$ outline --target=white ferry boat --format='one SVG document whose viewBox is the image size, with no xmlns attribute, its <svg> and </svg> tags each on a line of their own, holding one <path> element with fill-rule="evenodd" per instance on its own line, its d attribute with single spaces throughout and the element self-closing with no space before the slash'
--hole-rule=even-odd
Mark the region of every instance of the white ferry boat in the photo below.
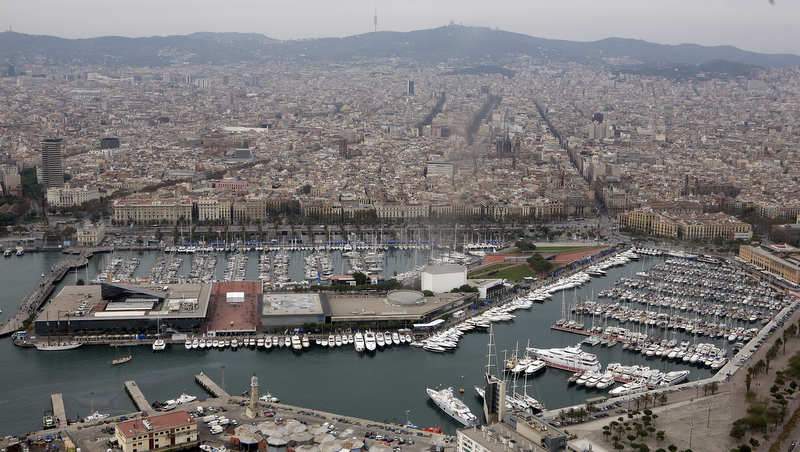
<svg viewBox="0 0 800 452">
<path fill-rule="evenodd" d="M 596 372 L 600 372 L 602 367 L 596 355 L 582 351 L 578 345 L 574 347 L 556 348 L 547 349 L 527 348 L 529 354 L 551 366 L 573 371 L 578 370 Z"/>
<path fill-rule="evenodd" d="M 478 419 L 461 400 L 457 399 L 453 394 L 452 387 L 438 391 L 428 388 L 426 388 L 428 394 L 435 404 L 447 414 L 464 425 L 468 427 L 476 426 L 478 423 Z"/>
</svg>

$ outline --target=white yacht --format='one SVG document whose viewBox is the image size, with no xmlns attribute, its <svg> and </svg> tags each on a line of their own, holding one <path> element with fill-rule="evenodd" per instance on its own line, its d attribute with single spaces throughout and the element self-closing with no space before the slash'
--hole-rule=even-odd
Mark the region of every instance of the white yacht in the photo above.
<svg viewBox="0 0 800 452">
<path fill-rule="evenodd" d="M 365 343 L 364 338 L 361 332 L 359 331 L 355 333 L 354 340 L 354 346 L 356 351 L 360 353 L 364 351 L 365 347 Z"/>
<path fill-rule="evenodd" d="M 302 350 L 302 343 L 301 339 L 299 335 L 296 334 L 291 336 L 291 345 L 293 350 L 297 351 Z"/>
<path fill-rule="evenodd" d="M 544 349 L 530 348 L 527 349 L 528 353 L 534 357 L 543 361 L 549 365 L 560 368 L 570 370 L 578 370 L 585 371 L 600 372 L 602 367 L 596 355 L 582 351 L 579 346 L 572 347 Z"/>
<path fill-rule="evenodd" d="M 437 391 L 426 387 L 426 389 L 429 396 L 439 408 L 456 420 L 468 427 L 476 426 L 478 423 L 478 419 L 461 400 L 457 399 L 453 394 L 452 387 Z"/>
<path fill-rule="evenodd" d="M 677 370 L 675 371 L 671 371 L 667 373 L 662 376 L 659 385 L 663 387 L 675 385 L 680 383 L 687 379 L 690 372 L 689 370 Z"/>
<path fill-rule="evenodd" d="M 618 396 L 628 395 L 646 391 L 648 390 L 647 386 L 643 383 L 639 382 L 629 382 L 631 383 L 626 383 L 619 387 L 613 389 L 609 391 L 609 395 L 613 397 Z"/>
<path fill-rule="evenodd" d="M 377 347 L 376 338 L 375 333 L 372 332 L 368 330 L 364 337 L 365 347 L 367 351 L 375 351 Z"/>
<path fill-rule="evenodd" d="M 545 369 L 547 364 L 541 360 L 537 359 L 532 361 L 531 361 L 529 365 L 525 368 L 525 375 L 533 375 Z"/>
</svg>

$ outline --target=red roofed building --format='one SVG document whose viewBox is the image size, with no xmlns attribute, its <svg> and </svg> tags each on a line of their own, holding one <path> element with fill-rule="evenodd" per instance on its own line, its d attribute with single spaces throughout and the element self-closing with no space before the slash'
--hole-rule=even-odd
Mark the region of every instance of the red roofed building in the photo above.
<svg viewBox="0 0 800 452">
<path fill-rule="evenodd" d="M 172 449 L 196 446 L 198 442 L 197 422 L 185 411 L 177 411 L 171 413 L 117 423 L 115 427 L 115 435 L 120 447 L 125 452 L 132 452 L 153 451 L 168 448 Z"/>
</svg>

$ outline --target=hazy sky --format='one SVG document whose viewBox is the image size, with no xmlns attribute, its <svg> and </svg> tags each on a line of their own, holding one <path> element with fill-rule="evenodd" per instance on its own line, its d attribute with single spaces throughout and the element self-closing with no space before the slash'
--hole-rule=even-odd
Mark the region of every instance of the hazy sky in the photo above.
<svg viewBox="0 0 800 452">
<path fill-rule="evenodd" d="M 589 41 L 612 37 L 634 38 L 662 44 L 695 43 L 705 45 L 733 45 L 742 49 L 766 53 L 800 53 L 800 0 L 709 0 L 502 0 L 494 2 L 483 0 L 144 0 L 0 0 L 0 28 L 31 34 L 44 34 L 70 38 L 82 38 L 112 35 L 133 37 L 184 34 L 200 31 L 231 31 L 260 33 L 276 39 L 292 39 L 348 36 L 372 31 L 376 5 L 379 31 L 408 31 L 439 27 L 452 21 L 458 24 L 490 27 L 544 38 Z"/>
</svg>

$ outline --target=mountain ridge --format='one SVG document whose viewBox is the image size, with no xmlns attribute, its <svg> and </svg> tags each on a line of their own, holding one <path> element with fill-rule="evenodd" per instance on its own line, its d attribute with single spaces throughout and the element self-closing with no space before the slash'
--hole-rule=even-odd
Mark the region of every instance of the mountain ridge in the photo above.
<svg viewBox="0 0 800 452">
<path fill-rule="evenodd" d="M 696 65 L 715 60 L 722 60 L 757 67 L 775 67 L 800 66 L 800 56 L 789 54 L 768 54 L 745 51 L 733 46 L 704 46 L 696 44 L 658 44 L 636 39 L 612 37 L 589 42 L 547 39 L 513 32 L 485 28 L 450 25 L 437 28 L 404 32 L 382 31 L 337 38 L 322 38 L 281 41 L 259 33 L 218 32 L 199 32 L 186 35 L 155 36 L 133 38 L 114 36 L 74 39 L 43 35 L 30 35 L 8 31 L 0 33 L 0 60 L 9 64 L 23 64 L 30 60 L 53 65 L 71 63 L 141 66 L 165 66 L 178 63 L 219 64 L 273 58 L 336 61 L 346 61 L 355 59 L 391 57 L 432 63 L 454 61 L 477 64 L 500 63 L 512 56 L 525 55 L 543 61 L 572 62 L 618 66 L 663 64 Z"/>
</svg>

